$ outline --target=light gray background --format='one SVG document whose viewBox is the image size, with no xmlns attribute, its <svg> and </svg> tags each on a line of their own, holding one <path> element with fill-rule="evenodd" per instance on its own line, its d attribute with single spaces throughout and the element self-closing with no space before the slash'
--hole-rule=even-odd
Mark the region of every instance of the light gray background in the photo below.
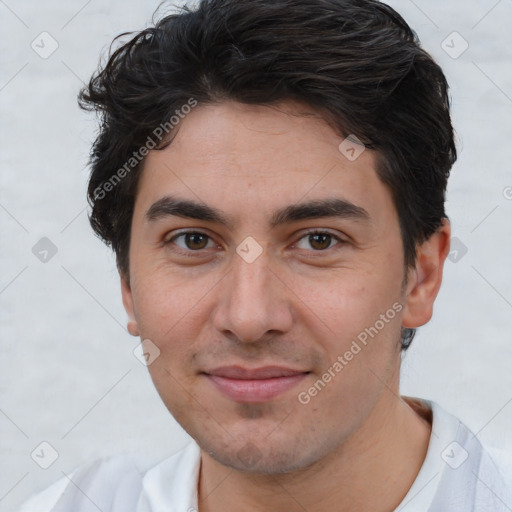
<svg viewBox="0 0 512 512">
<path fill-rule="evenodd" d="M 112 38 L 122 31 L 142 29 L 149 24 L 158 1 L 113 0 L 22 2 L 18 0 L 0 0 L 1 61 L 0 65 L 1 151 L 0 225 L 2 234 L 0 272 L 1 330 L 0 424 L 2 449 L 0 469 L 0 511 L 13 511 L 31 492 L 37 492 L 84 462 L 117 453 L 132 452 L 142 470 L 168 456 L 186 443 L 186 434 L 177 426 L 160 401 L 145 368 L 132 353 L 138 341 L 127 334 L 113 255 L 93 235 L 86 216 L 87 155 L 94 136 L 95 118 L 78 110 L 75 97 L 82 82 L 88 79 Z M 444 282 L 431 323 L 421 329 L 403 363 L 402 393 L 432 399 L 462 419 L 484 442 L 512 449 L 512 199 L 512 153 L 512 73 L 511 0 L 467 2 L 462 0 L 395 0 L 390 2 L 418 33 L 424 45 L 444 68 L 450 83 L 460 156 L 450 180 L 447 208 L 455 234 L 469 250 L 457 263 L 447 261 Z M 60 454 L 50 469 L 42 470 L 29 456 L 42 441 L 49 442 Z M 45 30 L 60 44 L 51 56 L 43 60 L 30 45 Z M 451 58 L 440 45 L 455 30 L 470 44 L 458 59 Z M 44 236 L 56 245 L 58 253 L 45 264 L 35 257 L 31 248 Z M 456 35 L 447 40 L 456 50 L 462 48 Z"/>
</svg>

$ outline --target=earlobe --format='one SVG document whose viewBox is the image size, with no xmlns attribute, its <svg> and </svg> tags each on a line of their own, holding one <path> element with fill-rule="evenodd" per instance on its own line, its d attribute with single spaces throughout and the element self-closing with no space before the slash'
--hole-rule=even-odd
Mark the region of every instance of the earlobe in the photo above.
<svg viewBox="0 0 512 512">
<path fill-rule="evenodd" d="M 126 312 L 128 316 L 127 331 L 133 336 L 138 336 L 140 335 L 137 322 L 135 316 L 134 310 L 133 297 L 130 284 L 128 278 L 122 274 L 120 274 L 121 284 L 121 288 L 123 304 Z"/>
<path fill-rule="evenodd" d="M 129 320 L 127 324 L 127 329 L 129 333 L 133 336 L 139 336 L 138 326 L 137 325 L 136 321 Z"/>
<path fill-rule="evenodd" d="M 416 261 L 415 267 L 408 271 L 404 313 L 402 319 L 403 326 L 407 328 L 416 328 L 427 323 L 432 318 L 433 306 L 441 285 L 444 264 L 449 251 L 451 227 L 448 219 L 444 219 L 443 224 L 430 238 L 417 248 Z"/>
</svg>

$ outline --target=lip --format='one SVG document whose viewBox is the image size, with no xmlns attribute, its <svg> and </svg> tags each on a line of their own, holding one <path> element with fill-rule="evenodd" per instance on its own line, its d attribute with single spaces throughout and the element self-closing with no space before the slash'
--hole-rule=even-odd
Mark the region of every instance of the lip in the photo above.
<svg viewBox="0 0 512 512">
<path fill-rule="evenodd" d="M 229 398 L 237 402 L 255 403 L 268 401 L 280 395 L 298 384 L 310 372 L 275 366 L 270 366 L 253 369 L 248 369 L 238 366 L 223 366 L 204 373 L 210 382 L 222 393 Z"/>
</svg>

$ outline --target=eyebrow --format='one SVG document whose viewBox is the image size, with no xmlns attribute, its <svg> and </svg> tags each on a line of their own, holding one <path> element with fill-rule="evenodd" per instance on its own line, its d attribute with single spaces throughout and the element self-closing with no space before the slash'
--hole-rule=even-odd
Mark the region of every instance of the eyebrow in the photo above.
<svg viewBox="0 0 512 512">
<path fill-rule="evenodd" d="M 347 200 L 338 198 L 325 198 L 327 199 L 315 200 L 286 206 L 274 212 L 269 222 L 271 230 L 278 226 L 303 220 L 321 218 L 340 218 L 367 222 L 371 221 L 369 213 L 363 208 Z M 145 214 L 146 220 L 153 222 L 169 216 L 175 216 L 217 223 L 225 226 L 229 229 L 233 228 L 233 221 L 220 210 L 216 208 L 194 201 L 170 196 L 165 196 L 152 204 Z"/>
</svg>

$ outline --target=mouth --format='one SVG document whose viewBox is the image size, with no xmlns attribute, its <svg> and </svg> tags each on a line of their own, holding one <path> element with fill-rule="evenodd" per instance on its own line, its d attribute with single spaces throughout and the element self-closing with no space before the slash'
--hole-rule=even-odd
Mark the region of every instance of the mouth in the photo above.
<svg viewBox="0 0 512 512">
<path fill-rule="evenodd" d="M 283 367 L 273 366 L 262 367 L 254 369 L 248 369 L 238 366 L 226 366 L 217 368 L 207 372 L 203 372 L 207 379 L 224 395 L 234 401 L 242 403 L 257 403 L 266 402 L 275 398 L 294 387 L 306 377 L 310 372 Z"/>
</svg>

